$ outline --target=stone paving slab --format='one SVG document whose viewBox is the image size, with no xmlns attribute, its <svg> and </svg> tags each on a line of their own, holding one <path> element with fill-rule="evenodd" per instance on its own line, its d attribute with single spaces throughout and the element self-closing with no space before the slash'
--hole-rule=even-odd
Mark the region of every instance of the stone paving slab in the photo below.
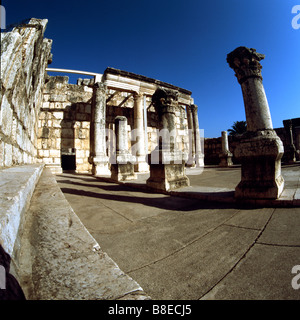
<svg viewBox="0 0 300 320">
<path fill-rule="evenodd" d="M 139 175 L 137 181 L 131 184 L 111 182 L 109 178 L 98 178 L 76 174 L 64 174 L 56 176 L 59 186 L 76 213 L 105 252 L 131 277 L 140 284 L 148 295 L 156 299 L 300 299 L 300 291 L 292 288 L 291 283 L 294 276 L 291 272 L 293 265 L 300 265 L 299 254 L 300 243 L 299 238 L 300 209 L 289 204 L 285 207 L 239 205 L 232 201 L 205 201 L 196 197 L 176 197 L 166 194 L 150 192 L 145 186 L 146 175 Z M 202 176 L 193 175 L 194 171 L 189 176 L 200 187 L 217 188 L 220 193 L 225 192 L 227 179 L 228 190 L 239 181 L 239 168 L 228 169 L 208 168 Z M 287 190 L 293 190 L 292 194 L 296 195 L 299 185 L 299 165 L 292 168 L 282 168 L 286 173 Z M 105 211 L 106 219 L 102 221 L 102 211 Z"/>
<path fill-rule="evenodd" d="M 272 246 L 256 244 L 236 268 L 225 277 L 208 293 L 201 298 L 204 300 L 278 300 L 300 300 L 300 292 L 292 287 L 291 283 L 294 276 L 291 272 L 294 265 L 299 265 L 300 247 L 276 246 Z"/>
<path fill-rule="evenodd" d="M 26 214 L 26 219 L 20 255 L 19 276 L 21 285 L 27 299 L 58 300 L 79 300 L 136 299 L 141 300 L 150 298 L 143 291 L 139 284 L 123 272 L 113 260 L 102 250 L 97 242 L 91 235 L 74 212 L 60 190 L 50 169 L 46 168 L 42 174 L 33 195 L 29 210 Z"/>
<path fill-rule="evenodd" d="M 244 200 L 235 199 L 234 195 L 235 189 L 240 180 L 240 166 L 234 165 L 236 166 L 225 168 L 213 167 L 213 166 L 202 168 L 186 168 L 186 174 L 190 180 L 190 186 L 170 191 L 166 191 L 163 193 L 175 196 L 197 199 L 207 201 L 211 201 L 225 203 L 234 203 L 242 205 L 248 205 L 260 207 L 300 207 L 300 163 L 288 166 L 283 166 L 282 170 L 282 174 L 285 180 L 285 188 L 279 199 L 269 200 L 271 199 L 250 199 Z M 146 185 L 146 181 L 149 175 L 140 175 L 136 181 L 124 182 L 118 182 L 134 187 L 142 188 L 150 190 Z M 98 177 L 101 179 L 111 180 L 108 177 L 104 178 Z"/>
</svg>

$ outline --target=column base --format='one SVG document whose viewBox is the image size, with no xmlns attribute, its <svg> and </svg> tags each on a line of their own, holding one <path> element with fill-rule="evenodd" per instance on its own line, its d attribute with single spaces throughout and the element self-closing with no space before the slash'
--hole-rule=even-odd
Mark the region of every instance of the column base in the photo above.
<svg viewBox="0 0 300 320">
<path fill-rule="evenodd" d="M 183 187 L 190 186 L 189 178 L 185 175 L 185 171 L 184 164 L 154 164 L 150 166 L 150 178 L 147 180 L 146 185 L 156 190 L 167 191 L 177 189 Z"/>
<path fill-rule="evenodd" d="M 111 167 L 111 179 L 115 181 L 126 181 L 135 180 L 137 177 L 135 173 L 134 172 L 134 165 L 131 163 L 129 162 L 125 164 L 112 164 Z"/>
<path fill-rule="evenodd" d="M 204 167 L 204 155 L 202 154 L 197 154 L 196 153 L 195 158 L 196 167 Z"/>
<path fill-rule="evenodd" d="M 262 199 L 276 199 L 280 197 L 284 187 L 284 180 L 281 174 L 281 159 L 283 155 L 283 145 L 281 140 L 276 134 L 274 130 L 266 130 L 254 136 L 241 141 L 240 145 L 236 148 L 235 153 L 236 158 L 241 161 L 242 167 L 241 171 L 242 176 L 241 181 L 235 189 L 235 198 Z"/>
<path fill-rule="evenodd" d="M 284 187 L 284 180 L 282 176 L 279 176 L 277 179 L 273 180 L 257 182 L 258 181 L 241 181 L 235 189 L 235 198 L 244 199 L 278 199 L 283 191 Z"/>
<path fill-rule="evenodd" d="M 92 167 L 92 174 L 96 176 L 111 175 L 111 171 L 109 170 L 108 161 L 108 157 L 104 155 L 105 156 L 101 156 L 93 158 Z"/>
<path fill-rule="evenodd" d="M 149 164 L 145 161 L 146 157 L 144 156 L 136 156 L 136 162 L 134 166 L 134 170 L 135 172 L 144 173 L 148 173 L 149 171 Z"/>
<path fill-rule="evenodd" d="M 229 151 L 228 153 L 224 153 L 220 154 L 220 160 L 219 167 L 228 167 L 233 165 L 232 159 L 232 155 Z"/>
</svg>

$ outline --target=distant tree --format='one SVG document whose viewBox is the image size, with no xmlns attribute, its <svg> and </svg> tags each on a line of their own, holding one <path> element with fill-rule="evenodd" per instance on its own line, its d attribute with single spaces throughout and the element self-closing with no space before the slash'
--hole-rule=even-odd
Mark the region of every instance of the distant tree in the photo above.
<svg viewBox="0 0 300 320">
<path fill-rule="evenodd" d="M 228 134 L 232 136 L 233 135 L 242 134 L 246 132 L 247 130 L 247 125 L 246 121 L 235 121 L 231 129 L 228 129 Z"/>
</svg>

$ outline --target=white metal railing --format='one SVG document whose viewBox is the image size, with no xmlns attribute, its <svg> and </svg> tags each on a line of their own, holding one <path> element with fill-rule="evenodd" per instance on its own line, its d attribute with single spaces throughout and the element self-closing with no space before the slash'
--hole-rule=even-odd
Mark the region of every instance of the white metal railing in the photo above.
<svg viewBox="0 0 300 320">
<path fill-rule="evenodd" d="M 89 72 L 76 70 L 67 69 L 53 68 L 46 68 L 46 71 L 53 72 L 69 73 L 74 74 L 79 74 L 83 75 L 94 76 L 95 83 L 97 82 L 101 82 L 102 78 L 103 75 L 98 73 Z"/>
</svg>

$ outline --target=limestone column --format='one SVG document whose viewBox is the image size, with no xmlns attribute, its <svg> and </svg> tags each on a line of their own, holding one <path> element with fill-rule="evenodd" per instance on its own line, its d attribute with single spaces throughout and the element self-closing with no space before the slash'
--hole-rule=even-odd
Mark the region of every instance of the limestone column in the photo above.
<svg viewBox="0 0 300 320">
<path fill-rule="evenodd" d="M 288 150 L 285 150 L 286 160 L 291 164 L 296 162 L 296 148 L 294 144 L 293 134 L 293 130 L 292 121 L 290 120 L 287 120 L 283 121 L 286 132 L 288 136 L 289 144 L 286 149 Z"/>
<path fill-rule="evenodd" d="M 93 102 L 92 109 L 93 107 L 92 120 L 92 128 L 93 132 L 92 134 L 93 140 L 91 144 L 92 149 L 91 155 L 92 169 L 92 173 L 97 176 L 100 175 L 110 175 L 110 171 L 108 167 L 108 157 L 106 151 L 106 86 L 100 82 L 96 82 L 93 88 Z"/>
<path fill-rule="evenodd" d="M 264 59 L 264 55 L 257 53 L 255 49 L 251 49 L 244 47 L 240 47 L 227 55 L 227 61 L 229 65 L 234 71 L 242 90 L 245 108 L 247 127 L 247 131 L 244 135 L 240 144 L 235 151 L 235 157 L 242 163 L 242 174 L 241 181 L 236 188 L 235 195 L 238 198 L 254 198 L 275 199 L 279 197 L 283 190 L 284 186 L 284 180 L 281 174 L 281 160 L 284 151 L 282 142 L 273 129 L 269 106 L 267 100 L 262 81 L 261 71 L 262 67 L 260 61 Z"/>
<path fill-rule="evenodd" d="M 115 119 L 115 124 L 116 146 L 116 163 L 111 163 L 111 179 L 118 181 L 124 181 L 129 180 L 136 179 L 136 176 L 134 172 L 134 167 L 135 157 L 129 153 L 128 142 L 127 118 L 123 116 L 117 116 Z"/>
<path fill-rule="evenodd" d="M 229 149 L 228 138 L 228 136 L 227 131 L 223 131 L 221 132 L 222 136 L 222 153 L 218 156 L 220 157 L 220 161 L 219 166 L 223 167 L 227 167 L 232 165 L 232 156 L 233 156 Z"/>
<path fill-rule="evenodd" d="M 187 166 L 190 167 L 194 167 L 195 165 L 195 137 L 194 133 L 193 116 L 191 109 L 191 106 L 187 106 L 186 110 L 187 114 L 188 129 L 189 137 L 189 152 Z"/>
<path fill-rule="evenodd" d="M 135 167 L 135 171 L 138 172 L 149 172 L 149 166 L 147 162 L 146 163 L 145 133 L 144 126 L 144 95 L 140 93 L 134 95 L 134 126 L 136 137 L 136 141 L 134 151 L 135 149 L 136 162 Z"/>
<path fill-rule="evenodd" d="M 178 91 L 171 90 L 162 88 L 158 88 L 152 97 L 152 102 L 157 113 L 158 117 L 159 141 L 158 145 L 155 150 L 151 153 L 149 158 L 150 164 L 150 176 L 147 182 L 147 186 L 159 190 L 166 191 L 176 189 L 185 186 L 189 186 L 189 180 L 185 173 L 185 162 L 183 158 L 183 151 L 176 148 L 176 114 L 179 110 L 178 101 Z"/>
<path fill-rule="evenodd" d="M 192 113 L 193 123 L 194 136 L 195 146 L 195 162 L 197 167 L 203 167 L 204 165 L 204 155 L 202 151 L 201 144 L 200 130 L 199 126 L 198 113 L 198 106 L 196 105 L 191 105 L 190 108 Z"/>
</svg>

